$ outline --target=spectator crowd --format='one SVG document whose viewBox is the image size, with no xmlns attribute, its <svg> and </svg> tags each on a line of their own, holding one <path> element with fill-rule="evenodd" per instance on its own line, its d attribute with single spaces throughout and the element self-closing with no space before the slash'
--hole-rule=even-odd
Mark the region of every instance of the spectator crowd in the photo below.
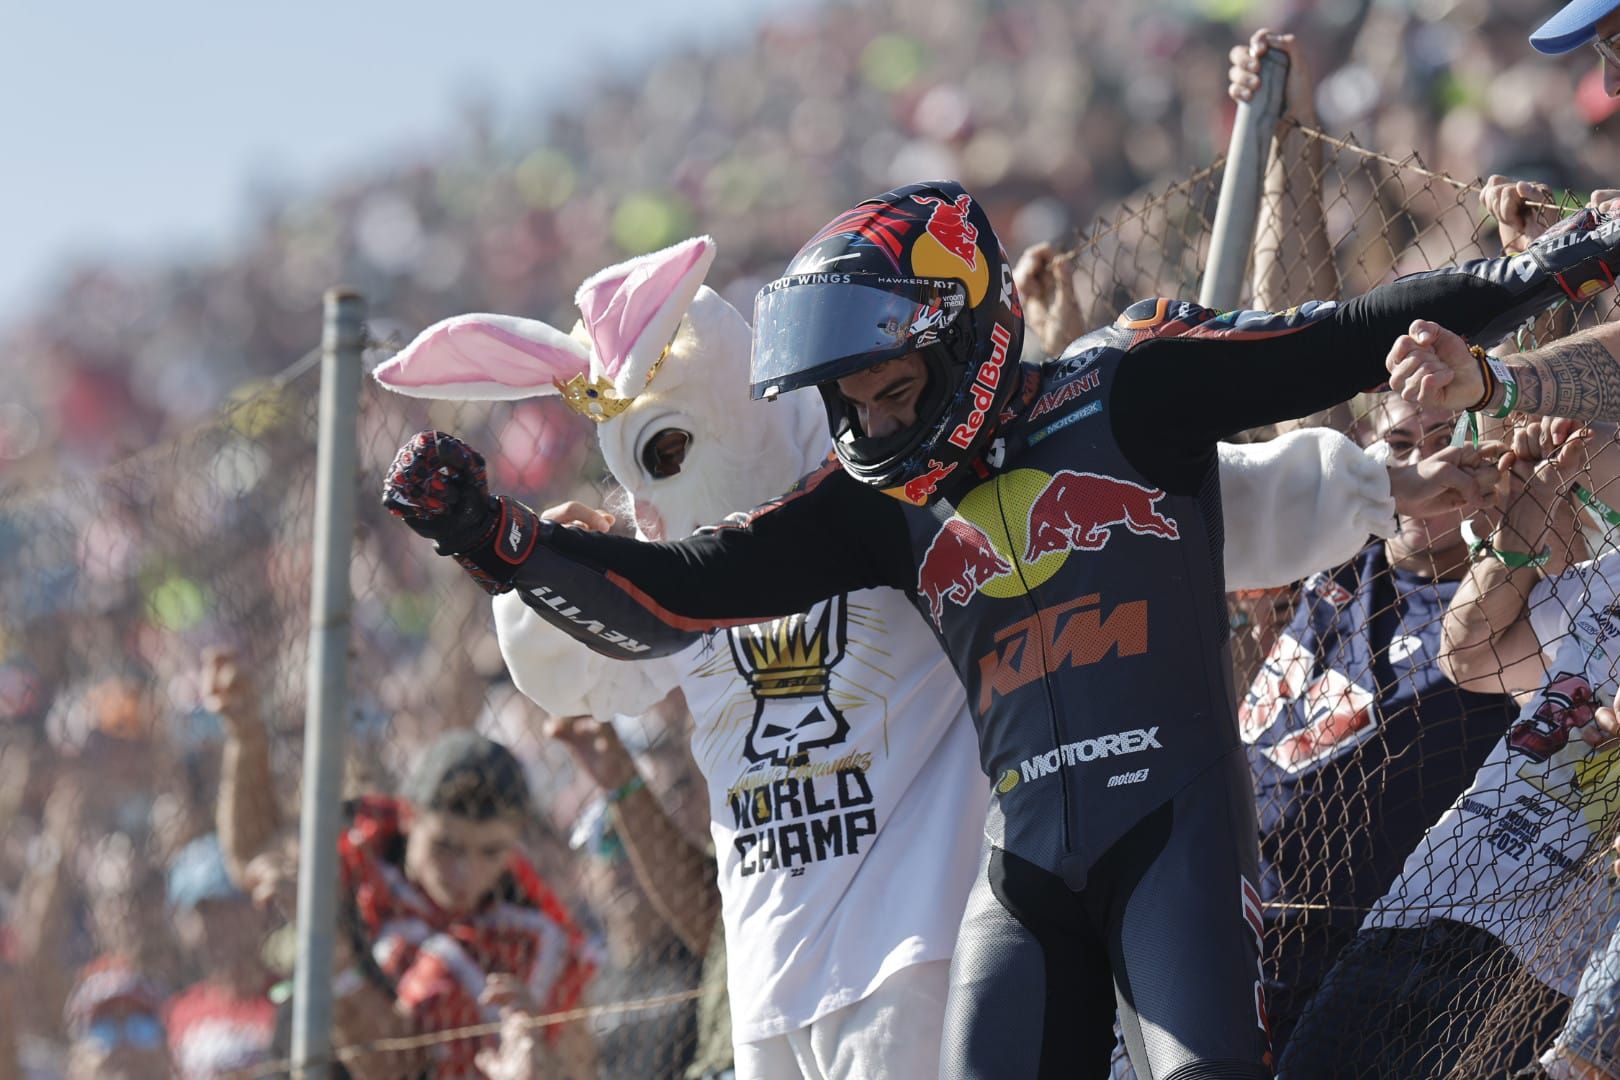
<svg viewBox="0 0 1620 1080">
<path fill-rule="evenodd" d="M 434 159 L 390 163 L 338 188 L 269 200 L 237 253 L 213 265 L 80 264 L 0 337 L 0 534 L 10 555 L 0 575 L 0 1077 L 223 1076 L 287 1056 L 315 389 L 310 371 L 278 375 L 312 343 L 322 289 L 345 280 L 367 294 L 380 344 L 462 311 L 514 312 L 570 327 L 574 286 L 602 265 L 709 231 L 717 242 L 710 284 L 744 314 L 787 255 L 853 198 L 920 176 L 955 175 L 982 200 L 1014 252 L 1053 240 L 1019 269 L 1031 337 L 1048 355 L 1135 297 L 1194 290 L 1198 247 L 1167 263 L 1164 218 L 1196 236 L 1211 212 L 1201 193 L 1147 215 L 1129 209 L 1222 153 L 1250 58 L 1280 43 L 1247 35 L 1263 22 L 1293 30 L 1289 114 L 1461 179 L 1506 173 L 1586 194 L 1620 178 L 1619 106 L 1590 55 L 1540 57 L 1524 39 L 1549 12 L 1532 0 L 1108 5 L 1037 0 L 874 0 L 779 15 L 725 51 L 669 53 L 633 76 L 605 77 L 514 139 L 497 139 L 475 114 Z M 1599 853 L 1613 836 L 1620 780 L 1594 733 L 1620 677 L 1612 652 L 1620 464 L 1613 426 L 1487 420 L 1476 438 L 1501 469 L 1487 510 L 1469 519 L 1416 493 L 1455 460 L 1454 409 L 1366 396 L 1330 417 L 1388 479 L 1389 507 L 1357 556 L 1286 586 L 1232 597 L 1240 720 L 1258 797 L 1272 1039 L 1293 1075 L 1482 1075 L 1616 1065 L 1620 952 Z M 653 695 L 634 716 L 548 716 L 514 680 L 484 599 L 366 504 L 353 555 L 355 662 L 341 862 L 336 1044 L 502 1023 L 501 1033 L 448 1037 L 408 1052 L 347 1058 L 352 1075 L 724 1077 L 732 1067 L 724 936 L 702 756 L 683 694 Z M 1358 159 L 1336 157 L 1280 126 L 1253 276 L 1257 304 L 1277 309 L 1517 244 L 1493 184 L 1500 239 L 1472 195 L 1419 179 L 1404 202 Z M 400 437 L 422 426 L 452 427 L 489 451 L 491 482 L 538 505 L 622 499 L 588 430 L 557 401 L 407 403 L 368 393 L 359 424 L 364 493 L 373 491 Z M 530 1029 L 525 1017 L 637 1001 L 643 1005 Z M 1510 566 L 1489 552 L 1548 553 L 1536 566 Z"/>
</svg>

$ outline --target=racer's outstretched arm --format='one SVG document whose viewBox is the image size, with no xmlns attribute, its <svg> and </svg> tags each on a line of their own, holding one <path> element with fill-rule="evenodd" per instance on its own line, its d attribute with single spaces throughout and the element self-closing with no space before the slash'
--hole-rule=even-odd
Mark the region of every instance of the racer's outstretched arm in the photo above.
<svg viewBox="0 0 1620 1080">
<path fill-rule="evenodd" d="M 1207 464 L 1207 447 L 1237 431 L 1310 413 L 1382 383 L 1389 345 L 1418 319 L 1430 319 L 1488 347 L 1528 317 L 1565 296 L 1584 299 L 1614 282 L 1613 266 L 1620 265 L 1620 216 L 1587 208 L 1542 236 L 1524 253 L 1411 275 L 1344 303 L 1311 303 L 1285 313 L 1236 312 L 1200 321 L 1198 309 L 1184 311 L 1160 301 L 1163 330 L 1141 325 L 1143 312 L 1131 309 L 1143 334 L 1122 366 L 1111 399 L 1114 429 L 1127 454 L 1139 464 L 1164 460 L 1149 444 L 1156 442 L 1198 457 L 1200 474 Z"/>
<path fill-rule="evenodd" d="M 538 615 L 600 653 L 623 659 L 644 659 L 679 651 L 706 631 L 796 613 L 827 597 L 862 588 L 908 585 L 912 569 L 909 536 L 900 503 L 828 466 L 809 477 L 785 497 L 735 521 L 674 543 L 650 543 L 546 522 L 514 498 L 489 496 L 481 456 L 454 438 L 439 432 L 422 432 L 400 450 L 385 485 L 383 504 L 420 534 L 435 540 L 440 554 L 453 556 L 489 593 L 517 590 Z"/>
</svg>

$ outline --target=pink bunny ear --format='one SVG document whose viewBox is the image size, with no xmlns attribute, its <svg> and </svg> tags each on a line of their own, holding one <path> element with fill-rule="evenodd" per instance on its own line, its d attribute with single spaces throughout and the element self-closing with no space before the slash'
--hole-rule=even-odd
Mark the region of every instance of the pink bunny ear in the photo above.
<svg viewBox="0 0 1620 1080">
<path fill-rule="evenodd" d="M 491 314 L 465 314 L 437 322 L 420 333 L 408 346 L 379 366 L 372 374 L 383 387 L 409 396 L 453 400 L 510 400 L 557 392 L 554 380 L 565 381 L 590 369 L 589 351 L 582 342 L 542 322 L 510 316 Z"/>
<path fill-rule="evenodd" d="M 674 335 L 715 257 L 716 243 L 709 236 L 700 236 L 599 271 L 580 286 L 575 298 L 594 346 L 596 368 L 611 381 L 619 395 L 629 399 L 644 390 L 658 362 Z"/>
</svg>

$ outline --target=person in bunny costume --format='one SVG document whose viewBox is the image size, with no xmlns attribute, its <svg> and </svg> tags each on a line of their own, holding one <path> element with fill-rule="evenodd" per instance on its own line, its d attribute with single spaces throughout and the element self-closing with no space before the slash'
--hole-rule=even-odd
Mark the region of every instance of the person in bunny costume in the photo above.
<svg viewBox="0 0 1620 1080">
<path fill-rule="evenodd" d="M 946 658 L 903 593 L 877 588 L 837 596 L 787 618 L 741 627 L 667 658 L 628 664 L 599 655 L 540 619 L 513 591 L 493 599 L 501 646 L 516 686 L 551 714 L 608 716 L 642 712 L 679 685 L 693 713 L 693 753 L 707 780 L 726 938 L 738 1077 L 929 1076 L 937 1072 L 950 958 L 978 858 L 987 805 L 967 704 Z M 491 399 L 557 393 L 596 424 L 604 459 L 631 499 L 637 533 L 650 541 L 676 538 L 775 496 L 826 460 L 830 447 L 823 410 L 812 395 L 789 395 L 770 408 L 747 399 L 750 327 L 731 305 L 702 283 L 715 254 L 712 239 L 702 236 L 599 272 L 576 293 L 583 320 L 571 335 L 533 320 L 494 315 L 463 315 L 432 326 L 375 373 L 384 387 L 422 397 Z M 1221 469 L 1230 531 L 1226 572 L 1233 587 L 1279 584 L 1353 555 L 1369 533 L 1388 531 L 1394 509 L 1389 475 L 1340 434 L 1317 428 L 1257 446 L 1221 446 Z M 571 519 L 598 528 L 611 519 L 575 508 Z"/>
</svg>

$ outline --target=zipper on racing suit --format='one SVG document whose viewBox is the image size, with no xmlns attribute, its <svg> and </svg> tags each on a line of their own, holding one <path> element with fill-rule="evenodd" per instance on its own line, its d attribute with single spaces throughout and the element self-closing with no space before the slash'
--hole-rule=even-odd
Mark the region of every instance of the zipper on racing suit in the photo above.
<svg viewBox="0 0 1620 1080">
<path fill-rule="evenodd" d="M 1058 707 L 1052 683 L 1050 657 L 1047 650 L 1047 636 L 1044 624 L 1040 618 L 1040 607 L 1032 588 L 1024 574 L 1024 563 L 1014 549 L 1011 560 L 1035 623 L 1040 632 L 1032 635 L 1039 644 L 1042 668 L 1041 683 L 1047 702 L 1049 714 L 1049 730 L 1054 748 L 1062 747 L 1064 741 L 1060 731 Z M 1058 769 L 1063 812 L 1062 817 L 1062 849 L 1065 856 L 1076 855 L 1072 836 L 1074 810 L 1070 789 L 1069 769 Z M 996 504 L 1004 536 L 1011 538 L 1014 534 L 1006 514 L 1003 483 L 1006 473 L 997 472 L 994 479 Z M 1071 888 L 1083 888 L 1082 882 L 1077 885 L 1071 883 Z"/>
</svg>

